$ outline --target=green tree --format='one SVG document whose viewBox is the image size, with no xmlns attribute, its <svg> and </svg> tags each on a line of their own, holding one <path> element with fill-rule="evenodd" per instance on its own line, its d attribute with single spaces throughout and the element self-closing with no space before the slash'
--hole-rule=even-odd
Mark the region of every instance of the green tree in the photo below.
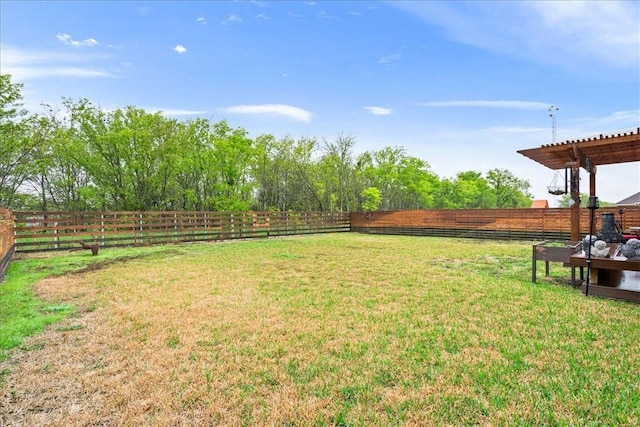
<svg viewBox="0 0 640 427">
<path fill-rule="evenodd" d="M 29 160 L 23 169 L 26 171 L 24 185 L 32 190 L 29 193 L 36 196 L 38 203 L 36 210 L 47 211 L 51 202 L 50 190 L 51 192 L 50 174 L 54 164 L 52 157 L 51 140 L 51 134 L 55 131 L 52 122 L 46 117 L 42 117 L 32 123 L 34 131 L 42 142 L 33 148 L 29 156 Z"/>
<path fill-rule="evenodd" d="M 355 146 L 355 137 L 345 135 L 341 135 L 332 141 L 324 140 L 322 146 L 322 155 L 318 162 L 318 187 L 322 188 L 322 192 L 323 206 L 332 211 L 348 211 L 355 210 L 357 202 L 357 189 L 355 186 L 353 146 Z"/>
<path fill-rule="evenodd" d="M 398 178 L 398 182 L 403 191 L 403 199 L 402 203 L 403 209 L 421 209 L 433 207 L 434 201 L 434 195 L 439 183 L 439 179 L 435 174 L 431 172 L 429 164 L 427 162 L 412 156 L 406 156 L 401 160 Z"/>
<path fill-rule="evenodd" d="M 97 187 L 96 192 L 101 200 L 101 208 L 120 210 L 162 210 L 168 207 L 172 179 L 175 174 L 174 166 L 177 149 L 176 137 L 178 125 L 175 120 L 165 118 L 159 113 L 151 114 L 131 106 L 106 113 L 83 99 L 76 103 L 67 102 L 78 137 L 85 148 L 84 157 L 76 159 L 85 169 L 91 180 Z"/>
<path fill-rule="evenodd" d="M 459 207 L 457 198 L 456 193 L 456 188 L 455 183 L 452 179 L 448 178 L 444 178 L 439 181 L 437 188 L 434 195 L 434 201 L 433 207 L 437 209 L 454 209 Z"/>
<path fill-rule="evenodd" d="M 474 171 L 465 171 L 457 174 L 453 184 L 454 192 L 452 196 L 454 207 L 461 209 L 487 209 L 496 207 L 496 196 L 490 187 L 486 179 L 482 177 L 481 173 Z"/>
<path fill-rule="evenodd" d="M 22 108 L 22 84 L 12 83 L 10 74 L 0 74 L 0 207 L 16 208 L 13 203 L 19 188 L 26 182 L 30 172 L 28 166 L 34 151 L 42 142 L 41 136 L 35 131 L 34 124 L 35 118 Z"/>
<path fill-rule="evenodd" d="M 281 211 L 296 210 L 324 210 L 322 198 L 323 194 L 323 186 L 317 182 L 314 176 L 316 165 L 312 159 L 317 147 L 316 139 L 303 138 L 296 140 L 287 136 L 277 141 L 272 135 L 262 135 L 256 139 L 257 155 L 253 174 L 256 184 L 256 194 L 255 207 L 259 210 L 277 210 Z"/>
<path fill-rule="evenodd" d="M 180 142 L 180 149 L 174 165 L 176 171 L 174 184 L 169 190 L 169 204 L 172 209 L 183 210 L 210 210 L 214 208 L 205 202 L 213 200 L 213 189 L 215 178 L 213 147 L 211 141 L 211 125 L 208 120 L 197 119 L 192 121 L 185 123 L 177 129 L 176 140 Z"/>
<path fill-rule="evenodd" d="M 378 151 L 364 153 L 358 157 L 358 162 L 360 174 L 363 179 L 365 187 L 374 187 L 378 188 L 382 198 L 380 209 L 385 210 L 390 210 L 401 209 L 401 199 L 400 190 L 398 186 L 399 165 L 401 159 L 404 154 L 404 149 L 398 148 L 386 147 Z"/>
<path fill-rule="evenodd" d="M 530 207 L 532 196 L 529 191 L 531 186 L 528 180 L 519 179 L 511 172 L 505 169 L 493 169 L 487 172 L 486 179 L 490 187 L 496 195 L 496 208 L 521 207 Z"/>
<path fill-rule="evenodd" d="M 382 197 L 381 209 L 386 210 L 409 209 L 419 209 L 433 206 L 434 194 L 438 186 L 438 177 L 431 172 L 428 163 L 420 159 L 407 155 L 406 149 L 397 147 L 386 147 L 378 151 L 369 153 L 364 153 L 358 157 L 357 166 L 357 174 L 362 180 L 365 187 L 375 187 L 379 189 Z"/>
<path fill-rule="evenodd" d="M 361 195 L 362 199 L 361 208 L 364 211 L 377 211 L 382 201 L 382 197 L 378 188 L 374 187 L 369 187 L 362 191 Z"/>
<path fill-rule="evenodd" d="M 251 206 L 252 183 L 250 173 L 255 160 L 256 152 L 253 141 L 247 137 L 247 132 L 242 128 L 231 129 L 225 120 L 214 124 L 212 137 L 213 155 L 213 170 L 216 174 L 214 187 L 215 193 L 212 197 L 212 206 L 215 210 L 226 211 L 242 211 L 249 210 Z"/>
<path fill-rule="evenodd" d="M 102 110 L 85 99 L 77 101 L 63 98 L 64 113 L 51 110 L 45 116 L 29 116 L 21 107 L 21 85 L 11 83 L 10 76 L 3 74 L 0 107 L 0 203 L 6 206 L 36 206 L 40 209 L 84 210 L 88 209 L 137 210 L 189 209 L 198 210 L 331 210 L 349 211 L 361 209 L 484 208 L 526 206 L 530 204 L 529 183 L 516 177 L 505 168 L 488 171 L 486 178 L 477 172 L 462 172 L 452 179 L 439 179 L 431 170 L 428 162 L 408 155 L 403 147 L 388 147 L 354 156 L 355 137 L 342 135 L 331 141 L 324 140 L 320 145 L 315 138 L 294 139 L 288 136 L 277 140 L 272 135 L 262 135 L 252 141 L 244 129 L 230 127 L 226 121 L 215 123 L 200 119 L 182 122 L 131 106 L 111 111 Z"/>
<path fill-rule="evenodd" d="M 561 196 L 560 200 L 558 202 L 558 207 L 567 208 L 572 206 L 572 200 L 570 194 L 566 194 Z M 587 207 L 589 198 L 589 194 L 585 193 L 580 193 L 580 207 L 585 208 Z M 598 205 L 601 207 L 607 207 L 616 206 L 616 204 L 612 202 L 608 202 L 600 200 L 598 200 Z"/>
<path fill-rule="evenodd" d="M 61 114 L 48 105 L 48 114 L 39 117 L 35 125 L 43 141 L 34 151 L 29 166 L 30 173 L 28 181 L 34 192 L 38 197 L 40 210 L 54 210 L 76 211 L 95 209 L 93 191 L 95 189 L 79 159 L 83 158 L 85 154 L 83 143 L 76 138 L 74 127 L 69 116 L 65 114 Z"/>
</svg>

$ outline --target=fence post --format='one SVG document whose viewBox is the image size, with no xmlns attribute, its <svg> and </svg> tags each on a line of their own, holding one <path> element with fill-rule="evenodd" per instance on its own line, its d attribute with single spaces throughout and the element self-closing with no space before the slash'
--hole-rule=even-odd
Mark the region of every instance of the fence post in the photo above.
<svg viewBox="0 0 640 427">
<path fill-rule="evenodd" d="M 15 252 L 15 219 L 12 211 L 0 208 L 0 282 L 2 281 Z"/>
</svg>

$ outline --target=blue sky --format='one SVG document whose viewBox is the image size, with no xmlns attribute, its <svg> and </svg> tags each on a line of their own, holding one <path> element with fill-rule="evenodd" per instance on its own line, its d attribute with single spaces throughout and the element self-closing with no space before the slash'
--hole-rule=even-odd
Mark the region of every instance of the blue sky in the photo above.
<svg viewBox="0 0 640 427">
<path fill-rule="evenodd" d="M 42 102 L 59 105 L 64 97 L 85 98 L 106 109 L 132 105 L 181 119 L 201 117 L 215 121 L 226 119 L 231 126 L 245 128 L 251 136 L 266 135 L 333 139 L 342 134 L 356 138 L 355 153 L 387 147 L 404 147 L 409 155 L 426 160 L 438 177 L 453 177 L 461 171 L 503 168 L 531 182 L 533 197 L 557 201 L 546 189 L 555 173 L 516 152 L 552 142 L 552 121 L 548 110 L 553 105 L 558 141 L 634 129 L 640 126 L 640 1 L 557 1 L 387 2 L 365 1 L 69 1 L 0 1 L 0 71 L 23 83 L 26 107 L 36 112 Z M 598 194 L 602 200 L 614 202 L 640 191 L 640 164 L 636 162 L 598 168 Z M 588 175 L 582 170 L 581 190 L 588 193 Z"/>
</svg>

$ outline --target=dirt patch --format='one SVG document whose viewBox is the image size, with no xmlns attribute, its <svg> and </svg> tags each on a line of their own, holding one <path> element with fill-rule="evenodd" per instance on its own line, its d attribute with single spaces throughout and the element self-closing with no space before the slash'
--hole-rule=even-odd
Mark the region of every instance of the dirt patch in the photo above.
<svg viewBox="0 0 640 427">
<path fill-rule="evenodd" d="M 127 257 L 111 259 L 92 263 L 87 266 L 74 271 L 67 274 L 76 275 L 83 274 L 89 272 L 100 270 L 114 264 L 130 261 L 137 259 L 143 258 L 145 256 L 136 256 L 132 257 Z"/>
</svg>

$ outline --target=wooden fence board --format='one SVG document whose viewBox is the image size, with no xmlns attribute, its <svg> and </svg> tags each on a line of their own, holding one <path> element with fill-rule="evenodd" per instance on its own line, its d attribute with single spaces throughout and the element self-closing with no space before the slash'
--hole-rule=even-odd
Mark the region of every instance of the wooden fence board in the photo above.
<svg viewBox="0 0 640 427">
<path fill-rule="evenodd" d="M 16 212 L 16 251 L 21 252 L 31 252 L 51 250 L 66 250 L 78 247 L 79 239 L 102 247 L 159 244 L 197 241 L 218 240 L 343 231 L 350 231 L 349 215 L 345 213 L 314 212 L 200 212 L 164 211 L 166 212 Z"/>
</svg>

